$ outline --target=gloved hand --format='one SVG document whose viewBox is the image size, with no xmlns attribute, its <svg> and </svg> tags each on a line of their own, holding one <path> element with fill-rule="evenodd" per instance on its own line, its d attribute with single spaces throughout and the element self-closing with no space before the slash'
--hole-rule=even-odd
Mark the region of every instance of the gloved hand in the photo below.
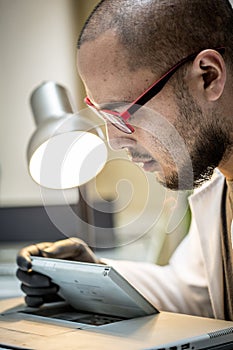
<svg viewBox="0 0 233 350">
<path fill-rule="evenodd" d="M 37 307 L 45 303 L 62 300 L 60 296 L 57 294 L 59 287 L 53 283 L 52 283 L 50 278 L 44 275 L 38 273 L 31 270 L 32 265 L 30 256 L 32 255 L 37 256 L 70 260 L 94 263 L 100 263 L 100 261 L 94 254 L 84 241 L 73 237 L 68 239 L 58 241 L 54 243 L 48 242 L 44 242 L 28 246 L 20 250 L 17 256 L 17 263 L 19 267 L 16 273 L 17 277 L 22 283 L 21 288 L 26 295 L 25 301 L 28 306 Z"/>
</svg>

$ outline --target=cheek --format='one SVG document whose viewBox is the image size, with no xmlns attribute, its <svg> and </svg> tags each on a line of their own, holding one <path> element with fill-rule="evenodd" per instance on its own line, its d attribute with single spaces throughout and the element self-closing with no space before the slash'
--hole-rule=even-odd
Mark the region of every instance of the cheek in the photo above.
<svg viewBox="0 0 233 350">
<path fill-rule="evenodd" d="M 130 119 L 130 122 L 137 131 L 137 134 L 140 135 L 139 137 L 141 140 L 146 138 L 151 140 L 155 140 L 160 143 L 166 143 L 169 139 L 170 135 L 175 133 L 176 131 L 173 123 L 175 123 L 176 117 L 174 114 L 170 116 L 165 113 L 161 113 L 156 110 L 143 107 Z"/>
<path fill-rule="evenodd" d="M 165 118 L 168 122 L 173 124 L 176 120 L 179 113 L 179 109 L 176 100 L 173 88 L 168 84 L 167 84 L 159 94 L 158 94 L 147 103 L 146 106 L 148 109 L 154 111 L 155 115 L 155 120 L 157 114 L 157 119 Z"/>
<path fill-rule="evenodd" d="M 156 126 L 152 123 L 151 128 L 148 127 L 149 131 L 141 128 L 136 128 L 137 140 L 137 144 L 144 148 L 154 159 L 162 165 L 166 167 L 171 167 L 175 162 L 177 165 L 182 158 L 182 155 L 187 153 L 185 144 L 180 135 L 171 123 L 169 123 L 163 119 L 158 122 Z"/>
</svg>

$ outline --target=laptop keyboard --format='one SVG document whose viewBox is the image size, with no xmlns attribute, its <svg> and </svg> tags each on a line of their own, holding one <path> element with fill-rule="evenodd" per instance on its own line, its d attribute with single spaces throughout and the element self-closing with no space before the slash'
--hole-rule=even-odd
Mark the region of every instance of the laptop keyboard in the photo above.
<svg viewBox="0 0 233 350">
<path fill-rule="evenodd" d="M 78 311 L 66 304 L 65 305 L 55 306 L 44 306 L 38 309 L 34 310 L 31 308 L 26 308 L 25 310 L 21 310 L 18 312 L 36 316 L 45 317 L 51 319 L 55 319 L 78 323 L 86 324 L 87 325 L 100 326 L 124 320 L 124 318 L 100 314 L 90 313 L 88 312 Z"/>
</svg>

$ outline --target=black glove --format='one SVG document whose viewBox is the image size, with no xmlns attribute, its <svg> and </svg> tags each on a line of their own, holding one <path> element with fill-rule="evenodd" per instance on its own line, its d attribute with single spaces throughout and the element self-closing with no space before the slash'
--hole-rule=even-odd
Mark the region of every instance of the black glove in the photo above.
<svg viewBox="0 0 233 350">
<path fill-rule="evenodd" d="M 77 238 L 70 238 L 53 243 L 49 242 L 44 242 L 29 246 L 26 247 L 20 250 L 17 256 L 17 263 L 19 267 L 16 273 L 17 277 L 22 283 L 21 288 L 26 295 L 25 301 L 28 306 L 37 307 L 45 303 L 53 302 L 62 300 L 60 296 L 57 294 L 59 287 L 53 283 L 52 283 L 50 278 L 46 276 L 31 270 L 32 265 L 31 260 L 31 255 L 37 256 L 70 260 L 94 263 L 100 263 L 99 259 L 94 254 L 84 241 Z"/>
</svg>

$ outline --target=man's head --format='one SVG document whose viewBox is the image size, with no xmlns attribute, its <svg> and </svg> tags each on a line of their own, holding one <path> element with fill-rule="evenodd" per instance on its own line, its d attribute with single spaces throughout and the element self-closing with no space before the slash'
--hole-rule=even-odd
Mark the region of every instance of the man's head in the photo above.
<svg viewBox="0 0 233 350">
<path fill-rule="evenodd" d="M 114 103 L 114 110 L 123 110 L 176 63 L 191 54 L 195 54 L 192 60 L 182 65 L 174 74 L 159 93 L 151 99 L 128 120 L 135 125 L 135 133 L 125 134 L 108 123 L 109 142 L 115 148 L 127 148 L 134 161 L 143 162 L 145 170 L 160 170 L 159 180 L 171 188 L 190 188 L 193 183 L 192 175 L 196 184 L 224 160 L 231 143 L 232 122 L 230 117 L 231 109 L 229 105 L 232 80 L 227 81 L 225 76 L 232 77 L 233 39 L 233 16 L 231 6 L 227 0 L 158 0 L 103 0 L 96 8 L 86 23 L 80 36 L 78 44 L 78 68 L 87 90 L 87 94 L 92 104 L 98 108 Z M 225 46 L 224 55 L 213 49 Z"/>
</svg>

